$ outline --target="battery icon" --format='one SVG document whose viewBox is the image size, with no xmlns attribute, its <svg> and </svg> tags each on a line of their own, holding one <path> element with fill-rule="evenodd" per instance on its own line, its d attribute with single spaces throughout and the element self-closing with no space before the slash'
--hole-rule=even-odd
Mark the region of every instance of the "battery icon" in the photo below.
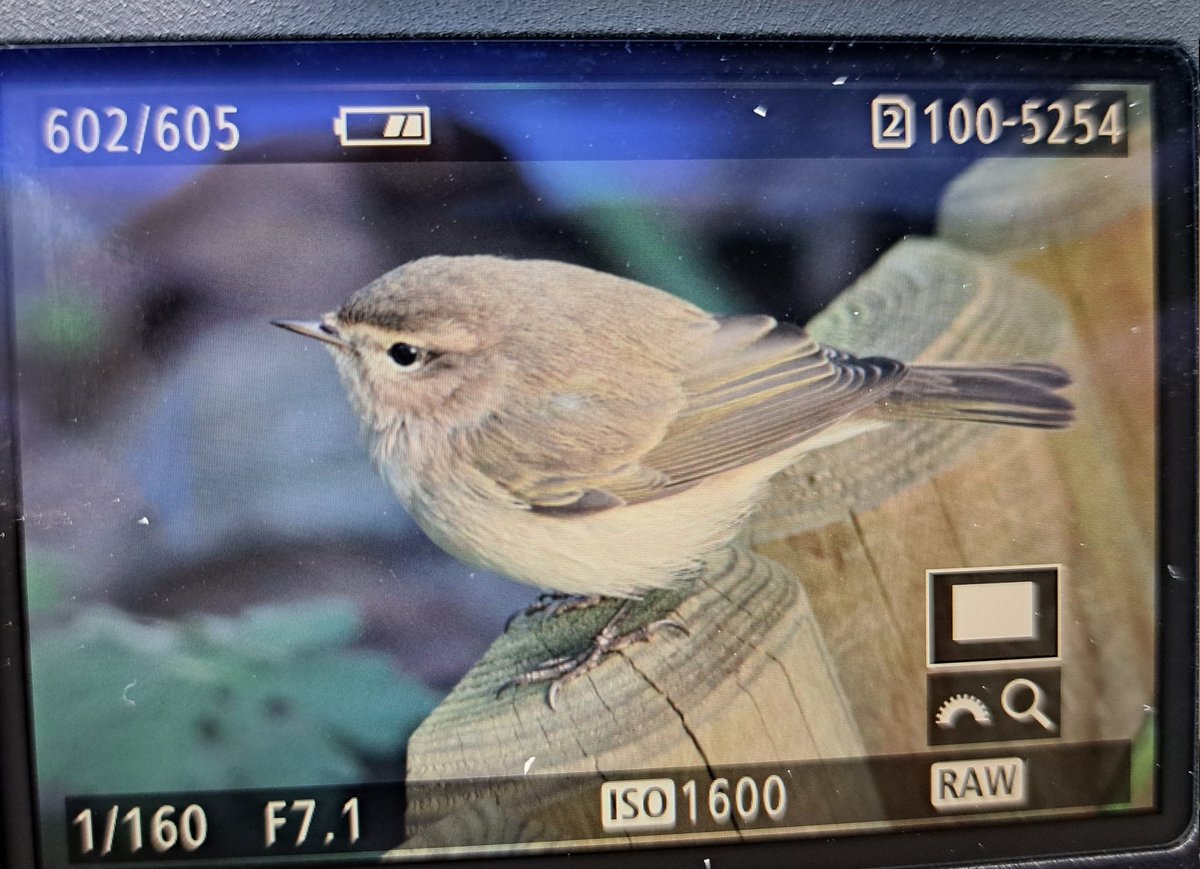
<svg viewBox="0 0 1200 869">
<path fill-rule="evenodd" d="M 333 130 L 343 147 L 427 145 L 431 144 L 428 107 L 420 106 L 351 107 L 341 106 L 337 117 L 333 118 Z"/>
</svg>

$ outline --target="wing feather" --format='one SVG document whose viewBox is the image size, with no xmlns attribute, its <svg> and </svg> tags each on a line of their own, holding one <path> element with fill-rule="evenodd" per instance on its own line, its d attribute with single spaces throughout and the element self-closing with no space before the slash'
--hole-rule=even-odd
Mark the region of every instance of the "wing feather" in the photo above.
<svg viewBox="0 0 1200 869">
<path fill-rule="evenodd" d="M 814 436 L 853 413 L 876 402 L 902 380 L 907 369 L 900 361 L 880 359 L 860 360 L 821 345 L 799 327 L 777 323 L 735 353 L 703 368 L 699 376 L 685 379 L 684 387 L 689 400 L 660 441 L 641 461 L 672 482 L 667 486 L 685 484 L 766 458 Z M 726 325 L 743 334 L 747 331 L 740 318 L 724 318 L 712 343 L 719 344 Z M 759 323 L 766 318 L 749 318 Z"/>
<path fill-rule="evenodd" d="M 647 501 L 694 485 L 708 477 L 767 458 L 818 434 L 853 413 L 876 402 L 904 378 L 906 369 L 901 362 L 879 359 L 860 360 L 819 344 L 800 328 L 763 316 L 715 318 L 716 327 L 697 340 L 682 383 L 683 402 L 658 441 L 632 463 L 626 455 L 614 458 L 614 467 L 524 480 L 511 491 L 534 510 L 560 516 L 581 515 L 614 506 Z"/>
</svg>

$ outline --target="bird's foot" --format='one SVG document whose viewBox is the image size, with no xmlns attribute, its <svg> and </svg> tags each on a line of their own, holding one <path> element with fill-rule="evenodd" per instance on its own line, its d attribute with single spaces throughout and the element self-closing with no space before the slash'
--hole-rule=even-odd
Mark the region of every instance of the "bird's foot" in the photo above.
<svg viewBox="0 0 1200 869">
<path fill-rule="evenodd" d="M 563 686 L 596 667 L 609 655 L 620 651 L 632 645 L 649 639 L 664 628 L 674 628 L 690 636 L 689 632 L 681 623 L 668 619 L 660 619 L 623 634 L 619 633 L 620 624 L 625 620 L 634 602 L 626 600 L 600 631 L 595 635 L 587 648 L 576 654 L 563 655 L 544 661 L 533 669 L 514 678 L 499 689 L 497 696 L 509 688 L 518 688 L 525 685 L 549 682 L 546 700 L 552 710 L 557 711 L 557 698 Z"/>
<path fill-rule="evenodd" d="M 571 595 L 563 593 L 552 592 L 541 594 L 533 604 L 513 614 L 505 624 L 506 632 L 518 618 L 532 616 L 543 612 L 548 618 L 561 613 L 589 608 L 607 599 L 600 595 Z"/>
</svg>

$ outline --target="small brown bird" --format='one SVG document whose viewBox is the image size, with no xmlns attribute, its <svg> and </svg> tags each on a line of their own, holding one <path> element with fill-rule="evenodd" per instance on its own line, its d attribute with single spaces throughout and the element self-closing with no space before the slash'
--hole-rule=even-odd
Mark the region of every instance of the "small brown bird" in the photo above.
<svg viewBox="0 0 1200 869">
<path fill-rule="evenodd" d="M 573 595 L 627 598 L 682 582 L 711 551 L 728 543 L 762 496 L 768 481 L 802 454 L 908 418 L 932 418 L 1058 429 L 1072 421 L 1073 405 L 1056 391 L 1070 383 L 1066 372 L 1052 364 L 909 365 L 890 358 L 858 358 L 814 341 L 803 329 L 765 316 L 714 316 L 674 296 L 630 280 L 563 263 L 478 257 L 430 257 L 404 265 L 357 291 L 342 307 L 315 322 L 275 321 L 277 325 L 327 343 L 366 433 L 374 462 L 412 516 L 435 542 L 460 559 L 541 588 Z M 539 679 L 564 675 L 562 663 L 551 673 L 535 671 Z"/>
</svg>

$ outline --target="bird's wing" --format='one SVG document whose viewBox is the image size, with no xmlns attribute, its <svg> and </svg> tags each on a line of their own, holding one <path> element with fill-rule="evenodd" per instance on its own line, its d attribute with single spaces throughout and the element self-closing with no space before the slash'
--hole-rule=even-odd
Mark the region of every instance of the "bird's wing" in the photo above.
<svg viewBox="0 0 1200 869">
<path fill-rule="evenodd" d="M 693 325 L 667 333 L 660 343 L 634 346 L 615 333 L 602 342 L 582 340 L 535 365 L 519 360 L 509 377 L 516 382 L 485 420 L 462 434 L 456 447 L 489 484 L 499 486 L 517 505 L 540 511 L 565 515 L 594 512 L 623 504 L 626 494 L 653 491 L 670 482 L 641 463 L 641 458 L 659 442 L 687 400 L 682 387 L 684 363 L 693 343 L 717 329 L 711 318 L 704 316 Z"/>
<path fill-rule="evenodd" d="M 764 459 L 814 436 L 857 411 L 881 401 L 906 375 L 906 366 L 896 360 L 880 358 L 859 359 L 818 343 L 802 328 L 761 316 L 720 318 L 720 327 L 695 359 L 695 365 L 683 385 L 689 399 L 660 442 L 643 457 L 642 465 L 670 480 L 667 488 L 681 486 Z"/>
<path fill-rule="evenodd" d="M 706 478 L 763 459 L 811 437 L 858 410 L 875 403 L 905 376 L 904 364 L 888 359 L 858 359 L 818 344 L 803 329 L 763 316 L 717 318 L 715 327 L 697 341 L 682 381 L 682 395 L 672 408 L 644 406 L 642 413 L 653 420 L 670 411 L 654 438 L 634 452 L 593 453 L 589 468 L 563 468 L 561 473 L 519 473 L 516 468 L 493 465 L 489 475 L 532 510 L 566 516 L 650 500 L 693 485 Z"/>
</svg>

